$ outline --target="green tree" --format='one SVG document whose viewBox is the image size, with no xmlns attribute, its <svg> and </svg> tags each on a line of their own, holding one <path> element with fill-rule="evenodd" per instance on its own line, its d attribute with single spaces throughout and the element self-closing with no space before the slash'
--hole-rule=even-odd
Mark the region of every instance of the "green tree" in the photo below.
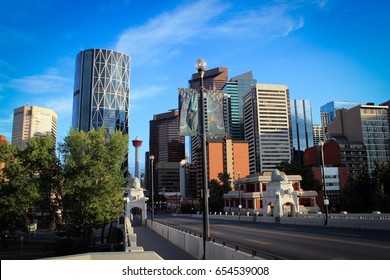
<svg viewBox="0 0 390 280">
<path fill-rule="evenodd" d="M 25 161 L 24 151 L 13 145 L 0 144 L 0 162 L 5 163 L 5 167 L 0 171 L 0 230 L 8 230 L 12 233 L 14 233 L 18 230 L 26 231 L 30 221 L 27 214 L 35 207 L 39 197 L 37 184 L 35 183 L 31 174 Z"/>
<path fill-rule="evenodd" d="M 37 186 L 39 195 L 38 205 L 37 203 L 36 211 L 40 211 L 43 215 L 41 216 L 48 222 L 52 222 L 55 216 L 59 199 L 59 191 L 62 177 L 59 160 L 57 158 L 55 152 L 55 143 L 53 139 L 50 135 L 41 136 L 32 138 L 23 152 L 24 156 L 24 163 L 34 182 Z"/>
<path fill-rule="evenodd" d="M 221 173 L 219 173 L 218 176 L 219 181 L 215 179 L 211 180 L 209 183 L 210 198 L 209 199 L 209 210 L 212 212 L 219 212 L 223 211 L 224 206 L 224 202 L 223 195 L 227 193 L 231 190 L 230 183 L 230 177 L 229 173 L 225 172 Z"/>
<path fill-rule="evenodd" d="M 301 175 L 302 179 L 301 184 L 301 188 L 304 190 L 313 190 L 320 191 L 322 188 L 322 183 L 316 179 L 315 180 L 314 175 L 311 168 L 304 167 L 299 161 L 293 160 L 291 161 L 284 161 L 277 165 L 276 168 L 281 171 L 282 171 L 287 175 Z"/>
<path fill-rule="evenodd" d="M 367 212 L 372 211 L 372 200 L 374 191 L 373 182 L 370 174 L 366 168 L 362 172 L 358 174 L 354 174 L 350 175 L 348 179 L 345 187 L 341 193 L 340 198 L 340 202 L 342 209 L 351 212 Z"/>
<path fill-rule="evenodd" d="M 65 229 L 69 235 L 81 238 L 87 243 L 92 229 L 106 223 L 115 220 L 123 211 L 123 189 L 126 185 L 126 180 L 121 169 L 121 165 L 124 160 L 128 150 L 128 136 L 117 131 L 109 135 L 103 127 L 96 131 L 93 129 L 88 132 L 70 130 L 70 135 L 65 138 L 64 143 L 60 145 L 60 151 L 63 157 L 64 183 L 61 191 L 62 195 L 62 212 L 65 224 Z"/>
<path fill-rule="evenodd" d="M 373 189 L 372 206 L 373 210 L 378 210 L 384 212 L 390 212 L 390 160 L 385 163 L 381 163 L 375 162 L 375 168 L 372 174 Z"/>
</svg>

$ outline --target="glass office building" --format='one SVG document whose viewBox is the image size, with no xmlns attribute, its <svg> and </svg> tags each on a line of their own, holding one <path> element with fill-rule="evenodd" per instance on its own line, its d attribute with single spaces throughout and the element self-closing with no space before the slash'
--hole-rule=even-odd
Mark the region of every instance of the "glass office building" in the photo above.
<svg viewBox="0 0 390 280">
<path fill-rule="evenodd" d="M 301 100 L 295 99 L 290 103 L 291 119 L 292 138 L 294 155 L 299 161 L 303 153 L 306 149 L 313 146 L 313 131 L 312 116 L 311 105 L 309 100 Z"/>
<path fill-rule="evenodd" d="M 93 128 L 96 129 L 103 127 L 110 133 L 119 130 L 124 134 L 128 134 L 129 103 L 130 93 L 130 56 L 116 51 L 103 49 L 89 49 L 80 52 L 77 56 L 75 71 L 75 79 L 73 99 L 72 127 L 77 130 L 88 131 Z"/>
<path fill-rule="evenodd" d="M 245 95 L 251 91 L 252 86 L 256 85 L 257 80 L 253 78 L 252 72 L 248 72 L 232 78 L 225 84 L 223 89 L 226 94 L 230 95 L 230 124 L 229 131 L 231 135 L 233 140 L 245 140 L 244 127 L 243 104 L 243 99 Z"/>
</svg>

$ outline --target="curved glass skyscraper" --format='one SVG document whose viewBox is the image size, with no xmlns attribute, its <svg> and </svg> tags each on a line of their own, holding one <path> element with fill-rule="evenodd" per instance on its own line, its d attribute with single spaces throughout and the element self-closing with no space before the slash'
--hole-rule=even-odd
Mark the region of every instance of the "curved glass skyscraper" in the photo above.
<svg viewBox="0 0 390 280">
<path fill-rule="evenodd" d="M 91 128 L 97 129 L 102 126 L 110 133 L 119 130 L 124 134 L 128 134 L 129 99 L 130 97 L 130 56 L 116 51 L 103 49 L 89 49 L 80 52 L 77 56 L 75 71 L 75 79 L 73 99 L 72 127 L 77 130 L 89 131 Z"/>
</svg>

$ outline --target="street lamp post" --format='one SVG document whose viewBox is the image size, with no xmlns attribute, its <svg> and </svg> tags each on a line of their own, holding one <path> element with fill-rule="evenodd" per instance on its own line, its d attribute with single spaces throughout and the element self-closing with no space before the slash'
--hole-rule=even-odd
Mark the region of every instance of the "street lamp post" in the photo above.
<svg viewBox="0 0 390 280">
<path fill-rule="evenodd" d="M 151 167 L 150 173 L 151 187 L 151 220 L 153 223 L 154 219 L 154 181 L 153 170 L 153 166 L 154 156 L 152 155 L 148 158 L 150 159 Z"/>
<path fill-rule="evenodd" d="M 328 210 L 329 200 L 327 196 L 326 184 L 325 175 L 325 171 L 324 154 L 324 150 L 323 152 L 324 146 L 324 142 L 320 141 L 319 146 L 320 144 L 321 150 L 322 169 L 323 188 L 324 194 L 324 195 L 323 199 L 325 211 L 325 218 L 324 225 L 326 226 L 328 223 Z"/>
<path fill-rule="evenodd" d="M 200 127 L 199 135 L 202 140 L 202 158 L 203 194 L 203 248 L 204 252 L 203 257 L 204 261 L 206 258 L 206 241 L 210 239 L 209 224 L 209 216 L 208 193 L 208 185 L 207 162 L 207 144 L 206 127 L 205 108 L 204 103 L 205 91 L 203 81 L 204 74 L 207 64 L 204 59 L 198 59 L 195 64 L 195 67 L 198 71 L 200 77 L 199 98 L 198 106 L 200 106 L 199 123 L 199 129 Z"/>
<path fill-rule="evenodd" d="M 241 194 L 240 179 L 240 172 L 238 172 L 238 181 L 239 197 L 239 208 L 238 206 L 239 210 L 238 209 L 239 213 L 239 219 L 240 221 L 241 211 L 242 206 L 241 201 Z"/>
</svg>

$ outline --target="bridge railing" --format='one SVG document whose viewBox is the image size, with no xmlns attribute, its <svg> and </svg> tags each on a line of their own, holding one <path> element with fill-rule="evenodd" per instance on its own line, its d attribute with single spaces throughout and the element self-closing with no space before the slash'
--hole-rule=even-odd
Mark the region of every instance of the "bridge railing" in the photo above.
<svg viewBox="0 0 390 280">
<path fill-rule="evenodd" d="M 378 211 L 374 211 L 371 213 L 348 213 L 343 211 L 339 213 L 328 213 L 328 222 L 327 227 L 329 227 L 363 229 L 376 230 L 386 230 L 390 231 L 390 213 L 382 213 Z M 325 220 L 325 214 L 320 212 L 316 213 L 306 214 L 298 213 L 294 216 L 288 216 L 288 215 L 279 217 L 269 216 L 264 216 L 257 214 L 252 215 L 249 213 L 238 215 L 237 213 L 217 212 L 211 212 L 209 217 L 212 219 L 239 220 L 249 222 L 277 223 L 286 224 L 308 225 L 313 226 L 324 226 Z M 202 218 L 202 213 L 189 215 L 192 217 Z"/>
<path fill-rule="evenodd" d="M 196 258 L 200 259 L 203 255 L 203 239 L 201 234 L 182 229 L 165 223 L 147 220 L 147 225 L 160 235 L 184 250 Z M 275 260 L 283 258 L 266 253 L 225 240 L 213 238 L 206 243 L 206 259 L 212 259 L 216 260 L 227 259 L 244 259 L 248 260 L 261 259 L 270 259 Z"/>
</svg>

